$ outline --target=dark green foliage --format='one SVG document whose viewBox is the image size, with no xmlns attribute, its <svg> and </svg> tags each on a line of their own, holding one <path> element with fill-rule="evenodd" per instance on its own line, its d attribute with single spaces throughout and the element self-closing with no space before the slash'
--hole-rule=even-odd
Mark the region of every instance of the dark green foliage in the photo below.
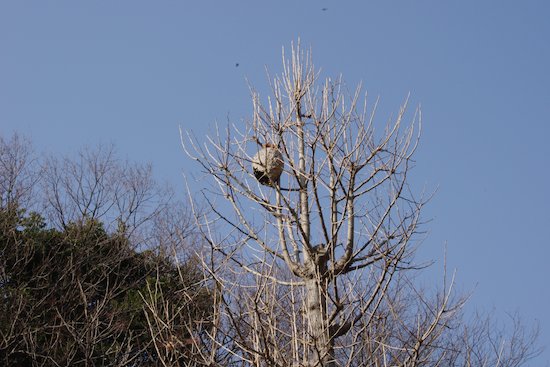
<svg viewBox="0 0 550 367">
<path fill-rule="evenodd" d="M 198 336 L 201 330 L 195 326 L 208 319 L 212 302 L 210 289 L 204 286 L 199 268 L 192 260 L 178 267 L 166 257 L 153 251 L 137 253 L 123 234 L 106 232 L 100 221 L 84 218 L 80 222 L 67 225 L 64 230 L 49 229 L 41 216 L 36 213 L 25 214 L 23 210 L 1 208 L 0 216 L 0 365 L 12 366 L 51 365 L 77 366 L 156 365 L 163 346 L 159 335 L 163 333 L 180 342 L 178 357 L 172 360 L 173 365 L 185 365 L 191 356 L 191 347 L 181 342 Z M 152 327 L 156 309 L 146 305 L 145 301 L 157 298 L 154 307 L 169 307 L 171 328 Z"/>
</svg>

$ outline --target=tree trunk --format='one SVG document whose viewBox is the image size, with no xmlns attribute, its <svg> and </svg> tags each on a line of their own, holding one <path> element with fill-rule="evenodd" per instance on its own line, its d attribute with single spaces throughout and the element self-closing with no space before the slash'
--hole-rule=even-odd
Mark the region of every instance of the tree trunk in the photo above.
<svg viewBox="0 0 550 367">
<path fill-rule="evenodd" d="M 311 349 L 309 357 L 309 362 L 311 367 L 334 367 L 334 352 L 332 342 L 329 333 L 329 327 L 327 318 L 326 299 L 326 289 L 320 277 L 306 280 L 306 304 L 307 308 L 306 313 L 306 317 L 309 329 L 311 344 Z"/>
</svg>

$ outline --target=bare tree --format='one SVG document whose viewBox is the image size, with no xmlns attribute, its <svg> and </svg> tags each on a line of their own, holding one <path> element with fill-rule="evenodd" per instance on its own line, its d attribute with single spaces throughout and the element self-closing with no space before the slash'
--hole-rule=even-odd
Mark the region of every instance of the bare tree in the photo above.
<svg viewBox="0 0 550 367">
<path fill-rule="evenodd" d="M 132 237 L 132 241 L 137 245 L 146 243 L 155 224 L 160 223 L 156 218 L 167 208 L 173 197 L 171 190 L 162 187 L 153 179 L 151 164 L 138 164 L 122 161 L 116 157 L 113 146 L 100 146 L 96 149 L 83 149 L 74 157 L 64 157 L 60 159 L 52 156 L 48 157 L 43 164 L 43 176 L 41 183 L 45 211 L 50 222 L 55 224 L 58 228 L 64 228 L 70 223 L 84 219 L 99 219 L 106 225 L 108 230 L 122 231 Z"/>
<path fill-rule="evenodd" d="M 24 138 L 15 134 L 9 139 L 0 136 L 0 208 L 5 208 L 14 207 L 20 205 L 28 205 L 31 197 L 33 189 L 41 174 L 37 169 L 37 160 L 28 141 Z"/>
<path fill-rule="evenodd" d="M 350 92 L 341 79 L 320 81 L 309 55 L 297 45 L 287 60 L 283 50 L 283 73 L 271 82 L 272 95 L 263 104 L 258 93 L 253 91 L 253 117 L 245 126 L 231 125 L 224 131 L 218 130 L 203 143 L 193 135 L 182 133 L 182 144 L 187 154 L 199 163 L 206 175 L 214 179 L 214 186 L 203 191 L 210 215 L 197 215 L 198 224 L 210 246 L 210 253 L 204 255 L 203 262 L 222 291 L 219 312 L 220 320 L 212 342 L 221 350 L 231 350 L 226 363 L 260 366 L 444 366 L 452 350 L 465 346 L 451 330 L 459 329 L 460 310 L 466 298 L 454 295 L 452 281 L 444 279 L 440 291 L 431 294 L 418 290 L 410 274 L 419 269 L 412 256 L 421 239 L 421 211 L 428 198 L 414 196 L 407 181 L 420 135 L 421 113 L 419 107 L 405 124 L 408 97 L 395 116 L 379 131 L 374 118 L 378 101 L 370 106 L 360 87 Z M 523 353 L 523 362 L 530 354 Z"/>
</svg>

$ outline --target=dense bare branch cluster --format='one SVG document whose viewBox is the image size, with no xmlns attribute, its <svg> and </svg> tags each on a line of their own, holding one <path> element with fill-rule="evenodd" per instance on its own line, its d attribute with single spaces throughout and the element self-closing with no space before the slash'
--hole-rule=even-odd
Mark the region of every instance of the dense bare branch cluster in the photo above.
<svg viewBox="0 0 550 367">
<path fill-rule="evenodd" d="M 20 205 L 29 205 L 33 190 L 40 176 L 40 171 L 37 166 L 37 162 L 32 151 L 31 146 L 27 140 L 15 134 L 9 140 L 0 135 L 0 207 L 5 208 L 11 208 Z"/>
<path fill-rule="evenodd" d="M 142 244 L 147 241 L 147 236 L 157 217 L 167 209 L 173 196 L 170 190 L 160 187 L 153 178 L 151 165 L 133 164 L 122 161 L 116 157 L 113 146 L 99 146 L 98 149 L 84 149 L 75 157 L 48 157 L 43 164 L 43 177 L 40 183 L 43 194 L 44 208 L 49 221 L 59 228 L 65 228 L 67 224 L 84 218 L 101 220 L 110 229 L 124 230 L 136 244 Z"/>
<path fill-rule="evenodd" d="M 213 178 L 215 186 L 204 191 L 211 215 L 197 215 L 198 224 L 211 246 L 211 253 L 202 260 L 223 291 L 217 340 L 220 348 L 232 347 L 233 359 L 255 366 L 404 366 L 446 365 L 458 349 L 455 345 L 460 311 L 465 299 L 455 296 L 450 283 L 445 280 L 441 290 L 431 297 L 417 289 L 407 270 L 417 270 L 411 258 L 420 238 L 421 211 L 427 199 L 411 194 L 408 182 L 421 127 L 421 111 L 417 109 L 409 123 L 405 123 L 408 97 L 396 116 L 379 131 L 375 117 L 378 100 L 371 107 L 359 87 L 350 93 L 341 79 L 320 81 L 309 54 L 294 46 L 289 59 L 283 54 L 283 73 L 271 82 L 271 95 L 264 104 L 257 92 L 253 92 L 253 118 L 244 126 L 232 125 L 217 131 L 203 143 L 192 135 L 181 136 L 186 153 L 201 165 L 205 174 Z M 262 149 L 258 143 L 276 148 L 284 165 L 282 175 L 268 184 L 258 179 L 256 153 Z"/>
</svg>

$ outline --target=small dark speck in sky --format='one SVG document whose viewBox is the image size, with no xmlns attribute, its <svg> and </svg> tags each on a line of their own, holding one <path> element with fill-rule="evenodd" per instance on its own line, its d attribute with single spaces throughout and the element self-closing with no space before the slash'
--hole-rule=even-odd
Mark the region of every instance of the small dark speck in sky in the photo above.
<svg viewBox="0 0 550 367">
<path fill-rule="evenodd" d="M 240 64 L 239 63 L 235 63 L 235 67 L 239 67 Z"/>
<path fill-rule="evenodd" d="M 327 11 L 329 9 L 325 7 L 320 10 L 324 11 Z"/>
</svg>

